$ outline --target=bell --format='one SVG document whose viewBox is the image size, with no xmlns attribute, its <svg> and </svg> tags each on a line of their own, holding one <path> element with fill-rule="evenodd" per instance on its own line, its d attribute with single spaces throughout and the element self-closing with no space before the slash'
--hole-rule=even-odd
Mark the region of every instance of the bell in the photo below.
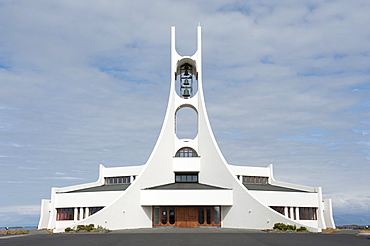
<svg viewBox="0 0 370 246">
<path fill-rule="evenodd" d="M 190 94 L 188 89 L 185 89 L 183 93 L 183 97 L 186 97 L 184 98 L 189 97 L 190 97 Z"/>
<path fill-rule="evenodd" d="M 184 76 L 188 76 L 189 75 L 188 70 L 185 70 Z"/>
<path fill-rule="evenodd" d="M 188 86 L 189 85 L 190 85 L 188 81 L 188 80 L 187 78 L 183 84 L 184 85 Z"/>
</svg>

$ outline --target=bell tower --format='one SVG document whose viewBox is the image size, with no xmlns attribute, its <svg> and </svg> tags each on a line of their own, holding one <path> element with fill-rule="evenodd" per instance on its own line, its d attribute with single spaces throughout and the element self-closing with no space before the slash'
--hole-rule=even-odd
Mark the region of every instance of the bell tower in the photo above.
<svg viewBox="0 0 370 246">
<path fill-rule="evenodd" d="M 161 169 L 162 182 L 173 182 L 175 177 L 174 173 L 179 172 L 195 172 L 199 174 L 199 182 L 212 185 L 218 183 L 215 179 L 215 174 L 213 169 L 217 167 L 220 172 L 229 173 L 226 162 L 214 138 L 209 121 L 204 101 L 202 81 L 202 57 L 201 34 L 201 26 L 197 26 L 197 51 L 191 56 L 182 56 L 176 51 L 175 28 L 173 25 L 171 28 L 171 83 L 169 99 L 166 114 L 159 137 L 151 155 L 148 160 L 148 169 L 152 169 L 155 166 Z M 178 112 L 184 108 L 194 112 L 197 124 L 195 137 L 189 138 L 182 138 L 178 133 L 177 125 L 182 123 L 178 121 Z M 176 158 L 179 157 L 190 157 L 194 158 Z M 224 184 L 229 187 L 229 182 Z M 155 164 L 160 160 L 161 163 Z"/>
</svg>

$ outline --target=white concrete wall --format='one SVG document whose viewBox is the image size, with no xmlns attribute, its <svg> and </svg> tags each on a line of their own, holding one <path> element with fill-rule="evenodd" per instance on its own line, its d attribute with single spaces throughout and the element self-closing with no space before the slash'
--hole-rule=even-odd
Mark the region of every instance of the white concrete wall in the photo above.
<svg viewBox="0 0 370 246">
<path fill-rule="evenodd" d="M 331 228 L 335 229 L 336 228 L 333 217 L 332 208 L 332 200 L 330 199 L 325 199 L 323 200 L 324 206 L 324 217 L 326 225 L 327 228 Z"/>
<path fill-rule="evenodd" d="M 289 192 L 267 191 L 261 191 L 251 190 L 250 193 L 262 203 L 268 206 L 277 206 L 300 207 L 319 207 L 318 198 L 317 200 L 318 195 L 317 193 L 295 192 Z"/>
<path fill-rule="evenodd" d="M 229 167 L 235 175 L 251 176 L 255 176 L 270 177 L 270 168 L 268 167 L 254 167 L 244 166 L 228 165 Z"/>
<path fill-rule="evenodd" d="M 216 205 L 227 206 L 233 206 L 233 190 L 141 190 L 141 200 L 140 204 L 143 206 L 151 206 L 155 205 L 170 206 L 182 205 L 183 206 L 212 206 Z"/>
<path fill-rule="evenodd" d="M 95 207 L 106 206 L 116 199 L 125 192 L 123 191 L 101 191 L 99 192 L 86 192 L 66 193 L 62 193 L 56 194 L 55 203 L 55 208 L 79 207 Z"/>
<path fill-rule="evenodd" d="M 200 157 L 193 157 L 189 158 L 185 157 L 174 157 L 173 160 L 173 171 L 176 172 L 199 172 L 200 170 Z"/>
<path fill-rule="evenodd" d="M 104 168 L 103 171 L 102 176 L 104 177 L 108 177 L 127 176 L 135 176 L 139 174 L 143 167 L 143 165 L 139 166 L 132 166 L 122 167 Z"/>
<path fill-rule="evenodd" d="M 41 213 L 39 222 L 38 227 L 38 229 L 46 229 L 48 225 L 49 219 L 50 221 L 50 207 L 51 201 L 46 199 L 42 199 L 41 204 Z"/>
</svg>

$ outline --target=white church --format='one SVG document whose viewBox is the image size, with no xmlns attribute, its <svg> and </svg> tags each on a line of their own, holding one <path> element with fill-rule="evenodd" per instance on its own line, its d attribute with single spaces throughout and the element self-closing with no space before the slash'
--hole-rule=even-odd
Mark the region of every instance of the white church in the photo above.
<svg viewBox="0 0 370 246">
<path fill-rule="evenodd" d="M 52 188 L 50 200 L 41 200 L 41 214 L 38 229 L 51 229 L 55 232 L 64 232 L 65 228 L 89 224 L 99 225 L 111 230 L 142 228 L 171 227 L 209 227 L 259 229 L 271 229 L 276 222 L 299 226 L 303 226 L 314 232 L 318 232 L 326 228 L 335 228 L 332 213 L 331 199 L 323 199 L 321 187 L 311 187 L 274 180 L 272 164 L 266 167 L 237 166 L 228 164 L 221 152 L 214 137 L 207 114 L 203 93 L 202 68 L 201 27 L 197 26 L 197 50 L 193 56 L 180 56 L 175 49 L 175 27 L 171 28 L 171 84 L 167 110 L 161 131 L 156 144 L 148 160 L 144 165 L 107 168 L 100 164 L 99 179 L 95 182 L 60 188 Z M 182 139 L 177 136 L 177 114 L 183 107 L 194 111 L 197 118 L 197 135 L 192 139 Z"/>
</svg>

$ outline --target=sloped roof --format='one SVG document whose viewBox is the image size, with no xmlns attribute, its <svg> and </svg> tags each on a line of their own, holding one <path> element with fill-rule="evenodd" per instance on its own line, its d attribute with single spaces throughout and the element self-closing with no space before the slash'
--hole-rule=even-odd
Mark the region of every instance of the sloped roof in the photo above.
<svg viewBox="0 0 370 246">
<path fill-rule="evenodd" d="M 245 187 L 249 190 L 267 191 L 276 191 L 293 192 L 309 192 L 307 191 L 294 189 L 282 187 L 281 186 L 277 186 L 268 184 L 244 184 Z"/>
<path fill-rule="evenodd" d="M 76 190 L 71 191 L 67 192 L 62 192 L 64 193 L 68 193 L 85 192 L 91 192 L 108 191 L 123 191 L 127 189 L 130 184 L 115 184 L 113 185 L 105 185 L 88 188 Z"/>
<path fill-rule="evenodd" d="M 190 190 L 203 189 L 228 189 L 226 188 L 218 187 L 205 184 L 188 182 L 179 182 L 177 183 L 171 183 L 163 185 L 146 188 L 144 189 L 162 189 L 167 190 L 186 189 Z"/>
</svg>

